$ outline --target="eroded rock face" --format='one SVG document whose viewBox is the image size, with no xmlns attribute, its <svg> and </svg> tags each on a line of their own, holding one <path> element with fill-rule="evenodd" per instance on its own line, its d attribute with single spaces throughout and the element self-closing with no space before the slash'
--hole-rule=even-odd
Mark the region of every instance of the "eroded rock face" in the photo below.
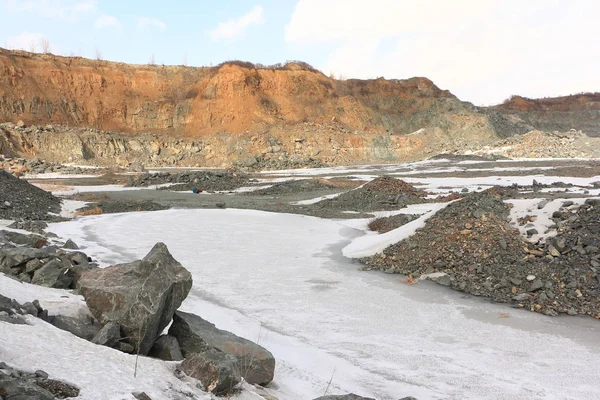
<svg viewBox="0 0 600 400">
<path fill-rule="evenodd" d="M 272 354 L 263 347 L 249 340 L 240 337 L 230 332 L 218 329 L 215 325 L 194 314 L 177 311 L 173 317 L 173 323 L 169 330 L 169 335 L 177 337 L 183 354 L 186 358 L 193 353 L 201 353 L 209 349 L 215 349 L 234 356 L 237 360 L 237 366 L 241 376 L 250 384 L 256 384 L 265 385 L 272 381 L 274 376 L 275 360 Z"/>
<path fill-rule="evenodd" d="M 147 355 L 159 335 L 172 319 L 173 314 L 187 296 L 192 285 L 192 276 L 183 266 L 172 257 L 164 243 L 157 243 L 144 259 L 130 263 L 117 265 L 102 269 L 94 269 L 85 273 L 79 281 L 81 291 L 92 314 L 102 323 L 115 322 L 120 325 L 124 337 L 130 338 L 130 342 L 140 354 Z"/>
</svg>

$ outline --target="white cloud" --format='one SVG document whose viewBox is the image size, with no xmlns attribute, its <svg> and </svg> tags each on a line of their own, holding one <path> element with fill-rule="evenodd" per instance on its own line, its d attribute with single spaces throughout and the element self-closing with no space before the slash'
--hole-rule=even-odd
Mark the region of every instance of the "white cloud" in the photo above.
<svg viewBox="0 0 600 400">
<path fill-rule="evenodd" d="M 96 11 L 96 0 L 10 0 L 6 0 L 5 4 L 8 11 L 21 13 L 24 12 L 34 13 L 44 17 L 61 19 L 73 22 L 80 18 L 83 15 Z"/>
<path fill-rule="evenodd" d="M 596 38 L 600 36 L 600 26 L 595 20 L 600 11 L 600 3 L 593 0 L 457 0 L 452 1 L 442 0 L 328 0 L 300 0 L 285 31 L 285 38 L 290 43 L 298 45 L 321 43 L 327 46 L 334 46 L 322 68 L 327 74 L 331 71 L 346 77 L 370 78 L 380 76 L 388 78 L 429 77 L 440 87 L 450 90 L 461 99 L 481 104 L 496 104 L 514 93 L 531 97 L 552 96 L 583 91 L 600 91 L 600 52 L 596 51 Z"/>
<path fill-rule="evenodd" d="M 158 19 L 145 17 L 138 17 L 137 20 L 137 29 L 140 31 L 144 31 L 147 29 L 154 28 L 159 29 L 159 30 L 164 32 L 167 28 L 166 24 L 162 21 Z"/>
<path fill-rule="evenodd" d="M 263 11 L 262 7 L 257 5 L 246 14 L 238 18 L 234 18 L 227 21 L 219 23 L 217 27 L 208 31 L 207 34 L 213 41 L 217 41 L 223 39 L 229 40 L 237 38 L 243 35 L 248 27 L 264 22 Z"/>
<path fill-rule="evenodd" d="M 49 42 L 46 36 L 40 33 L 24 32 L 17 36 L 9 37 L 6 42 L 6 48 L 13 50 L 23 50 L 33 52 L 41 52 L 44 40 Z"/>
<path fill-rule="evenodd" d="M 100 29 L 107 27 L 116 27 L 120 26 L 120 24 L 117 18 L 113 16 L 109 15 L 102 14 L 100 17 L 98 17 L 95 23 L 95 28 Z"/>
</svg>

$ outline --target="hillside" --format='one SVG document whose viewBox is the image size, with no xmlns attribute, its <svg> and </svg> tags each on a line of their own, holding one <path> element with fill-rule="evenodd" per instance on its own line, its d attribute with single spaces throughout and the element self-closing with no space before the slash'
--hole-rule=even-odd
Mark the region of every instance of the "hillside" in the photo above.
<svg viewBox="0 0 600 400">
<path fill-rule="evenodd" d="M 567 131 L 571 129 L 581 130 L 591 136 L 600 136 L 600 93 L 586 93 L 580 94 L 550 98 L 532 99 L 520 96 L 513 96 L 502 104 L 490 108 L 499 111 L 508 117 L 527 125 L 543 130 L 552 131 Z"/>
<path fill-rule="evenodd" d="M 523 113 L 497 108 L 478 108 L 439 88 L 427 78 L 417 77 L 404 80 L 334 80 L 302 62 L 290 62 L 284 65 L 264 66 L 236 61 L 212 67 L 136 65 L 0 49 L 0 122 L 16 123 L 22 121 L 24 126 L 6 125 L 0 128 L 0 152 L 12 156 L 39 156 L 51 161 L 127 165 L 135 161 L 151 165 L 212 166 L 241 165 L 270 168 L 402 161 L 422 159 L 438 153 L 475 150 L 511 136 L 544 127 Z"/>
</svg>

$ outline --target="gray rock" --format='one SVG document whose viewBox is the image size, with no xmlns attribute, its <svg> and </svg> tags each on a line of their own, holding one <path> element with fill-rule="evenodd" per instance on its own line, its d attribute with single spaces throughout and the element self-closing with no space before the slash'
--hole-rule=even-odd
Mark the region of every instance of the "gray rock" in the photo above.
<svg viewBox="0 0 600 400">
<path fill-rule="evenodd" d="M 64 267 L 63 263 L 59 259 L 54 259 L 43 265 L 40 269 L 35 271 L 31 283 L 52 288 L 60 288 L 65 289 L 69 288 L 73 281 L 72 278 L 68 274 L 68 269 Z"/>
<path fill-rule="evenodd" d="M 441 276 L 433 278 L 432 279 L 433 281 L 441 285 L 446 286 L 450 286 L 452 282 L 452 280 L 450 276 L 446 274 Z"/>
<path fill-rule="evenodd" d="M 69 332 L 83 339 L 90 341 L 97 335 L 101 328 L 98 324 L 87 324 L 80 320 L 72 317 L 57 315 L 52 320 L 51 324 L 58 328 Z"/>
<path fill-rule="evenodd" d="M 23 245 L 39 249 L 39 248 L 43 247 L 46 243 L 46 239 L 42 236 L 38 235 L 28 235 L 10 231 L 3 231 L 5 237 L 11 242 L 18 245 Z"/>
<path fill-rule="evenodd" d="M 539 233 L 537 229 L 533 228 L 526 230 L 526 233 L 529 238 L 530 237 L 534 235 Z"/>
<path fill-rule="evenodd" d="M 135 399 L 140 400 L 153 400 L 144 392 L 136 392 L 132 393 Z"/>
<path fill-rule="evenodd" d="M 532 296 L 527 293 L 521 293 L 521 294 L 514 296 L 512 299 L 516 301 L 525 301 L 531 298 L 531 297 Z"/>
<path fill-rule="evenodd" d="M 0 267 L 6 267 L 11 268 L 18 265 L 27 263 L 29 261 L 36 258 L 41 259 L 50 257 L 56 254 L 56 248 L 52 246 L 39 249 L 25 247 L 21 247 L 5 249 L 0 250 Z"/>
<path fill-rule="evenodd" d="M 122 342 L 120 342 L 114 347 L 118 350 L 125 353 L 133 354 L 135 351 L 135 350 L 134 346 L 128 343 Z"/>
<path fill-rule="evenodd" d="M 359 396 L 355 394 L 347 394 L 345 395 L 328 395 L 319 397 L 313 400 L 374 400 L 376 399 Z"/>
<path fill-rule="evenodd" d="M 274 376 L 275 360 L 270 352 L 256 343 L 215 327 L 215 325 L 193 314 L 177 311 L 173 317 L 173 322 L 168 333 L 178 339 L 182 353 L 186 357 L 191 353 L 202 353 L 208 349 L 213 348 L 232 355 L 237 359 L 237 364 L 241 375 L 248 383 L 265 385 L 272 381 Z"/>
<path fill-rule="evenodd" d="M 154 344 L 152 348 L 149 353 L 150 357 L 158 358 L 167 361 L 180 361 L 184 359 L 177 338 L 169 335 L 161 335 Z"/>
<path fill-rule="evenodd" d="M 22 305 L 22 309 L 24 310 L 26 314 L 32 315 L 35 317 L 39 316 L 38 315 L 38 310 L 36 306 L 30 302 L 27 302 Z"/>
<path fill-rule="evenodd" d="M 93 338 L 91 341 L 96 344 L 112 347 L 116 346 L 119 342 L 121 338 L 120 327 L 117 323 L 113 322 L 107 322 Z"/>
<path fill-rule="evenodd" d="M 200 353 L 191 353 L 187 357 L 179 366 L 179 370 L 191 377 L 199 380 L 202 384 L 205 391 L 217 394 L 226 394 L 232 391 L 241 380 L 241 376 L 237 367 L 237 361 L 236 357 L 213 348 Z"/>
<path fill-rule="evenodd" d="M 539 279 L 537 279 L 533 281 L 529 289 L 529 292 L 533 292 L 541 289 L 544 288 L 544 283 Z"/>
<path fill-rule="evenodd" d="M 550 203 L 550 200 L 546 199 L 542 200 L 539 204 L 538 202 L 537 208 L 539 209 L 543 209 L 546 205 Z"/>
<path fill-rule="evenodd" d="M 112 321 L 119 324 L 124 336 L 130 338 L 130 343 L 143 355 L 147 355 L 159 335 L 171 320 L 174 312 L 182 303 L 192 286 L 192 275 L 172 257 L 164 243 L 157 243 L 146 257 L 142 260 L 101 269 L 93 269 L 86 272 L 78 282 L 81 291 L 92 314 L 102 323 Z"/>
<path fill-rule="evenodd" d="M 61 246 L 65 249 L 68 249 L 75 250 L 79 249 L 78 245 L 70 239 L 69 238 L 63 246 Z"/>
<path fill-rule="evenodd" d="M 13 400 L 52 400 L 56 397 L 50 392 L 37 385 L 33 382 L 28 381 L 24 379 L 15 379 L 6 375 L 0 374 L 0 394 L 2 399 Z"/>
<path fill-rule="evenodd" d="M 43 266 L 43 264 L 39 259 L 35 258 L 26 263 L 25 273 L 33 273 L 39 269 Z"/>
</svg>

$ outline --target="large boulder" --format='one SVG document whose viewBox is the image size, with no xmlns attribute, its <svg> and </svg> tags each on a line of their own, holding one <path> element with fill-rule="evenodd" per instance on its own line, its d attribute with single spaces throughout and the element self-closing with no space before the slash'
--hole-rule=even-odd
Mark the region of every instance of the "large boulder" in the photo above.
<svg viewBox="0 0 600 400">
<path fill-rule="evenodd" d="M 204 390 L 216 394 L 226 394 L 232 392 L 236 385 L 241 381 L 241 377 L 237 367 L 237 359 L 231 355 L 213 348 L 200 353 L 192 353 L 181 363 L 178 369 L 187 375 L 200 381 L 204 387 Z"/>
<path fill-rule="evenodd" d="M 121 338 L 120 330 L 120 326 L 116 323 L 111 321 L 104 325 L 100 331 L 95 335 L 91 341 L 96 344 L 103 345 L 109 347 L 115 347 L 119 342 Z"/>
<path fill-rule="evenodd" d="M 237 360 L 238 369 L 241 375 L 248 383 L 266 385 L 274 379 L 275 359 L 271 353 L 261 346 L 249 340 L 240 337 L 230 332 L 218 329 L 215 325 L 193 314 L 177 311 L 173 317 L 173 321 L 168 334 L 177 338 L 184 357 L 192 353 L 201 353 L 209 349 L 213 348 L 234 356 Z"/>
<path fill-rule="evenodd" d="M 79 281 L 78 285 L 92 314 L 102 323 L 113 321 L 120 325 L 123 335 L 129 338 L 130 342 L 140 354 L 147 355 L 159 335 L 170 322 L 175 311 L 186 297 L 192 285 L 192 276 L 183 266 L 172 257 L 164 243 L 157 243 L 144 259 L 125 264 L 117 265 L 102 269 L 93 269 L 86 272 Z"/>
</svg>

